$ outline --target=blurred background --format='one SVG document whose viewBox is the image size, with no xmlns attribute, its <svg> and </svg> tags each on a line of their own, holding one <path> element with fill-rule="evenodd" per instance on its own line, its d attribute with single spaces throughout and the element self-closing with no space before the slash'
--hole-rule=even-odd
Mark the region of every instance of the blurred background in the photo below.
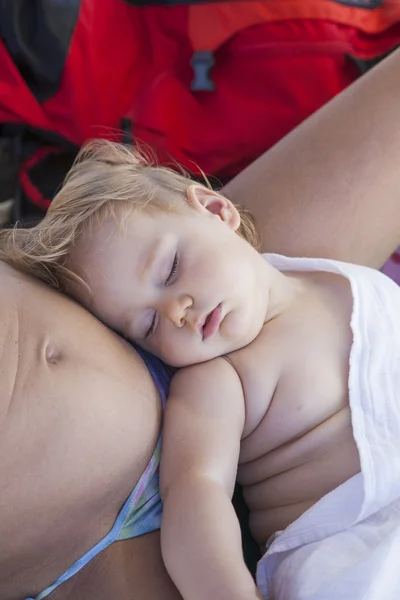
<svg viewBox="0 0 400 600">
<path fill-rule="evenodd" d="M 0 221 L 2 225 L 30 226 L 41 218 L 83 143 L 89 138 L 104 137 L 131 144 L 142 143 L 151 145 L 161 163 L 179 163 L 200 179 L 205 172 L 216 187 L 226 182 L 308 116 L 366 72 L 400 44 L 400 0 L 215 0 L 4 0 L 0 0 Z"/>
</svg>

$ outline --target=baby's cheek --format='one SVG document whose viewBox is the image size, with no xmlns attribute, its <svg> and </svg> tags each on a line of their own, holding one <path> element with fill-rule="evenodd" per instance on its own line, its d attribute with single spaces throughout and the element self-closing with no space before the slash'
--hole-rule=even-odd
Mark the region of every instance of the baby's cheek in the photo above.
<svg viewBox="0 0 400 600">
<path fill-rule="evenodd" d="M 225 318 L 222 322 L 220 328 L 220 332 L 224 339 L 228 341 L 236 338 L 241 336 L 242 333 L 245 326 L 245 319 L 243 313 L 239 310 L 235 310 L 228 313 Z"/>
<path fill-rule="evenodd" d="M 198 355 L 199 353 L 194 351 L 192 344 L 186 342 L 180 339 L 176 336 L 164 343 L 158 350 L 154 352 L 161 360 L 167 364 L 174 367 L 184 367 L 199 362 Z"/>
<path fill-rule="evenodd" d="M 171 365 L 175 355 L 174 348 L 175 344 L 171 340 L 165 339 L 169 337 L 163 332 L 157 331 L 148 341 L 145 345 L 144 349 L 160 359 L 167 364 Z"/>
<path fill-rule="evenodd" d="M 182 367 L 187 366 L 191 363 L 187 349 L 179 342 L 176 342 L 170 345 L 169 349 L 164 349 L 160 358 L 167 364 L 174 367 Z"/>
</svg>

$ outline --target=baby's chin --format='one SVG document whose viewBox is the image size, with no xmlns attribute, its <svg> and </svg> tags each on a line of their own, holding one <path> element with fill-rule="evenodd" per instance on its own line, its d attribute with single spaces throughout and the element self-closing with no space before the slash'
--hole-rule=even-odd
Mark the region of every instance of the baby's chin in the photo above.
<svg viewBox="0 0 400 600">
<path fill-rule="evenodd" d="M 158 357 L 166 364 L 172 367 L 177 368 L 183 368 L 188 367 L 207 362 L 216 358 L 223 355 L 219 354 L 215 354 L 208 357 L 192 357 L 194 358 L 182 357 L 180 358 L 178 357 L 172 360 L 167 360 L 163 357 Z"/>
<path fill-rule="evenodd" d="M 183 368 L 207 362 L 224 356 L 238 349 L 240 349 L 234 345 L 230 346 L 230 345 L 223 349 L 209 349 L 205 352 L 191 353 L 185 353 L 184 351 L 178 355 L 171 357 L 170 356 L 168 361 L 165 356 L 158 356 L 162 361 L 168 365 L 175 368 Z"/>
</svg>

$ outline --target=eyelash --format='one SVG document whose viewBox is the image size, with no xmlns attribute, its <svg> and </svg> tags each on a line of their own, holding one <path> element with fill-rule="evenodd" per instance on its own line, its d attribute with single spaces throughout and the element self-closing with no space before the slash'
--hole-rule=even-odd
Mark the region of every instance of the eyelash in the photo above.
<svg viewBox="0 0 400 600">
<path fill-rule="evenodd" d="M 176 274 L 178 266 L 178 255 L 176 252 L 175 254 L 171 270 L 167 278 L 164 283 L 166 287 L 167 286 L 171 284 L 171 281 Z M 149 339 L 153 334 L 156 328 L 156 321 L 157 317 L 155 312 L 151 324 L 145 335 L 145 339 Z"/>
<path fill-rule="evenodd" d="M 156 328 L 156 314 L 155 312 L 151 324 L 145 335 L 145 339 L 149 339 L 153 334 Z"/>
<path fill-rule="evenodd" d="M 175 254 L 171 270 L 165 282 L 165 284 L 166 286 L 170 284 L 177 271 L 178 263 L 178 255 L 176 252 Z"/>
</svg>

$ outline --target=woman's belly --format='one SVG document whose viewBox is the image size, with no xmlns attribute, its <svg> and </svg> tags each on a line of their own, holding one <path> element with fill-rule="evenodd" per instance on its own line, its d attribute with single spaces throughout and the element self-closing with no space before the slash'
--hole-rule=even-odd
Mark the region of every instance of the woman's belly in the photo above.
<svg viewBox="0 0 400 600">
<path fill-rule="evenodd" d="M 256 540 L 262 547 L 273 533 L 284 529 L 326 494 L 360 471 L 359 453 L 353 437 L 349 407 L 345 407 L 319 425 L 300 437 L 239 466 L 238 480 L 243 487 L 243 494 L 250 511 L 250 528 Z"/>
<path fill-rule="evenodd" d="M 16 598 L 39 591 L 51 583 L 73 562 L 109 531 L 124 501 L 137 482 L 151 455 L 158 437 L 161 415 L 160 401 L 147 370 L 135 353 L 85 311 L 59 295 L 28 279 L 14 276 L 9 268 L 1 265 L 0 366 L 0 417 L 1 421 L 0 456 L 0 598 Z"/>
</svg>

